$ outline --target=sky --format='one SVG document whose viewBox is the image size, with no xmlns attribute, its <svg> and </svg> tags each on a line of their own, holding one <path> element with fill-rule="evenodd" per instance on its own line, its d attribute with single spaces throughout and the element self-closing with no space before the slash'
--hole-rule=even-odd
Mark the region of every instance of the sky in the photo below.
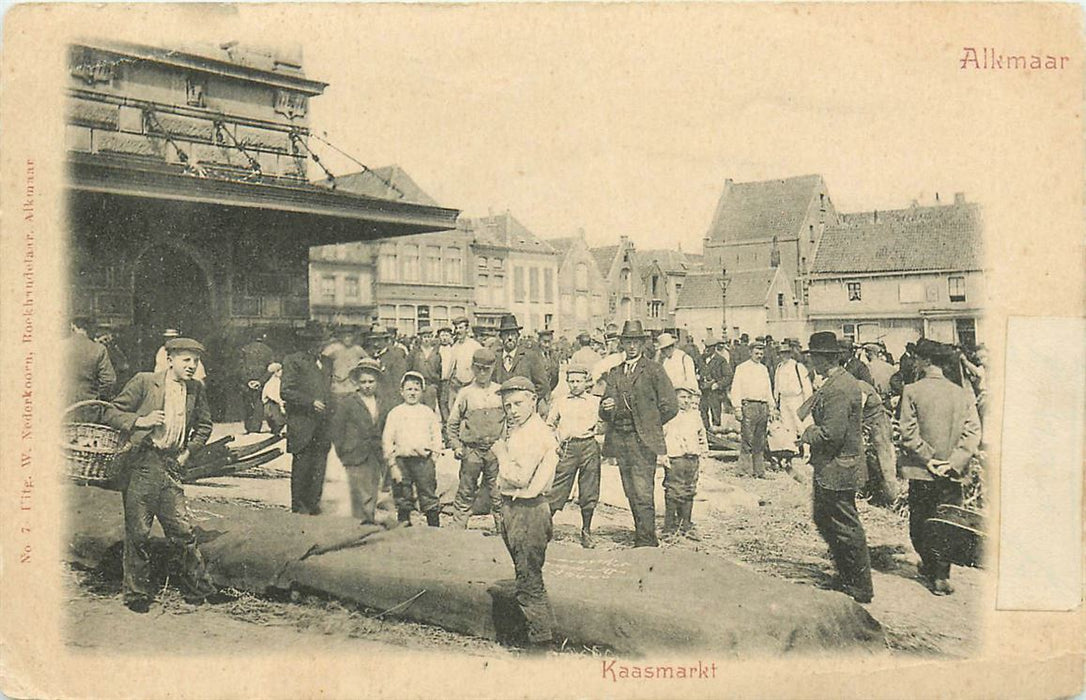
<svg viewBox="0 0 1086 700">
<path fill-rule="evenodd" d="M 1071 74 L 996 75 L 961 70 L 962 47 L 995 45 L 1030 52 L 1070 53 L 1079 43 L 1075 31 L 1053 32 L 1043 13 L 1007 5 L 883 5 L 508 4 L 487 5 L 389 6 L 196 6 L 180 9 L 173 21 L 163 21 L 158 8 L 130 10 L 125 23 L 108 25 L 118 37 L 166 46 L 177 41 L 236 41 L 267 46 L 301 44 L 306 76 L 330 84 L 310 105 L 310 128 L 371 168 L 398 163 L 439 203 L 475 216 L 507 210 L 541 237 L 572 235 L 583 227 L 590 245 L 607 245 L 626 234 L 641 248 L 676 247 L 699 252 L 726 177 L 740 182 L 821 173 L 839 212 L 899 208 L 964 192 L 968 200 L 999 204 L 1025 183 L 1045 191 L 1056 171 L 1044 172 L 1037 136 L 1064 129 L 1082 88 Z M 319 143 L 311 144 L 333 173 L 356 172 L 358 166 Z"/>
</svg>

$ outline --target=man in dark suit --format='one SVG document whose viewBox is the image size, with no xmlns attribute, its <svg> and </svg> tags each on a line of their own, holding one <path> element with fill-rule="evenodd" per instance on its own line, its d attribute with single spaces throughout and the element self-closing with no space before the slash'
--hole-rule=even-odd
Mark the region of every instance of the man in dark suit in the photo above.
<svg viewBox="0 0 1086 700">
<path fill-rule="evenodd" d="M 291 507 L 293 512 L 314 515 L 319 514 L 328 456 L 331 448 L 329 425 L 331 414 L 331 359 L 320 354 L 331 338 L 317 322 L 310 322 L 298 332 L 299 339 L 310 346 L 305 350 L 287 356 L 283 363 L 280 394 L 284 402 L 287 416 L 287 450 L 292 454 L 291 481 Z"/>
<path fill-rule="evenodd" d="M 130 380 L 103 415 L 105 422 L 116 429 L 130 433 L 129 465 L 123 490 L 125 522 L 125 539 L 123 559 L 125 604 L 135 612 L 146 613 L 154 596 L 150 581 L 150 563 L 147 547 L 154 518 L 158 519 L 170 543 L 182 551 L 180 579 L 189 602 L 202 602 L 215 594 L 186 511 L 181 481 L 185 464 L 191 455 L 201 449 L 211 434 L 212 423 L 204 385 L 193 378 L 204 348 L 199 342 L 185 338 L 176 338 L 166 342 L 167 370 L 158 373 L 140 372 Z"/>
<path fill-rule="evenodd" d="M 422 375 L 425 381 L 425 385 L 420 402 L 437 412 L 439 388 L 442 376 L 442 358 L 435 341 L 432 327 L 426 322 L 420 322 L 418 332 L 419 341 L 417 346 L 412 349 L 407 358 L 406 370 L 417 372 Z"/>
<path fill-rule="evenodd" d="M 841 354 L 840 361 L 846 370 L 855 378 L 870 385 L 874 385 L 874 381 L 866 364 L 856 356 L 856 347 L 851 339 L 845 338 L 841 340 Z"/>
<path fill-rule="evenodd" d="M 492 380 L 500 385 L 515 375 L 528 378 L 536 388 L 536 393 L 540 406 L 545 406 L 549 403 L 550 381 L 542 359 L 537 351 L 520 347 L 520 332 L 522 328 L 513 314 L 504 314 L 498 330 L 501 347 L 497 359 Z"/>
<path fill-rule="evenodd" d="M 383 370 L 377 386 L 377 394 L 390 405 L 397 405 L 403 401 L 400 395 L 400 383 L 407 368 L 407 354 L 399 345 L 392 342 L 392 334 L 387 328 L 380 324 L 374 324 L 371 328 L 368 340 L 369 348 L 372 357 L 380 362 Z"/>
<path fill-rule="evenodd" d="M 732 412 L 729 397 L 734 372 L 725 340 L 719 340 L 710 336 L 705 341 L 706 347 L 711 353 L 702 374 L 702 417 L 706 426 L 721 425 L 723 411 Z"/>
<path fill-rule="evenodd" d="M 642 351 L 647 334 L 638 320 L 625 322 L 620 338 L 625 354 L 625 360 L 606 374 L 606 390 L 598 414 L 609 426 L 605 439 L 603 453 L 605 457 L 614 457 L 617 461 L 624 490 L 629 502 L 635 528 L 635 547 L 658 545 L 655 527 L 654 478 L 658 456 L 667 454 L 662 426 L 677 415 L 678 407 L 676 393 L 666 373 L 660 365 L 644 357 Z"/>
<path fill-rule="evenodd" d="M 112 393 L 116 376 L 106 347 L 90 338 L 89 333 L 93 327 L 92 321 L 85 317 L 76 317 L 70 321 L 70 335 L 64 342 L 63 348 L 65 365 L 68 372 L 68 399 L 70 403 L 87 400 L 108 399 Z"/>
<path fill-rule="evenodd" d="M 866 483 L 867 472 L 862 433 L 862 394 L 858 381 L 839 364 L 841 347 L 834 332 L 824 331 L 811 335 L 808 352 L 815 370 L 825 381 L 812 398 L 810 414 L 814 422 L 803 432 L 802 441 L 810 445 L 810 460 L 814 473 L 813 496 L 813 516 L 817 529 L 828 545 L 838 573 L 841 590 L 861 603 L 869 603 L 873 596 L 869 554 L 864 530 L 856 509 L 855 492 Z"/>
<path fill-rule="evenodd" d="M 270 347 L 265 343 L 266 337 L 264 331 L 257 331 L 253 333 L 251 342 L 243 346 L 240 351 L 240 367 L 244 384 L 242 388 L 246 412 L 244 420 L 245 433 L 256 433 L 260 431 L 264 421 L 263 417 L 264 409 L 262 398 L 262 389 L 270 374 L 267 367 L 274 361 L 274 355 Z"/>
</svg>

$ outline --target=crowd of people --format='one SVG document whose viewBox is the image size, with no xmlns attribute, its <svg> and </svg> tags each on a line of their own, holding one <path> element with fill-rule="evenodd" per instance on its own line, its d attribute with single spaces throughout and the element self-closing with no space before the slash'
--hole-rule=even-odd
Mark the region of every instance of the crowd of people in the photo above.
<svg viewBox="0 0 1086 700">
<path fill-rule="evenodd" d="M 986 392 L 983 348 L 969 352 L 922 338 L 895 361 L 880 343 L 857 345 L 830 332 L 813 333 L 805 350 L 796 339 L 707 338 L 700 348 L 676 328 L 650 334 L 637 319 L 568 340 L 545 330 L 530 339 L 511 313 L 495 328 L 473 328 L 465 316 L 436 329 L 422 323 L 415 338 L 405 339 L 378 323 L 367 329 L 310 322 L 296 331 L 297 351 L 280 356 L 259 330 L 238 351 L 245 432 L 285 433 L 291 460 L 291 510 L 299 514 L 320 515 L 327 460 L 333 446 L 347 473 L 352 515 L 364 524 L 375 524 L 379 491 L 391 489 L 400 525 L 410 526 L 416 510 L 430 527 L 443 525 L 434 460 L 447 449 L 459 460 L 459 478 L 448 524 L 465 529 L 474 513 L 490 514 L 493 532 L 504 538 L 516 571 L 517 595 L 533 643 L 547 643 L 552 625 L 542 574 L 553 514 L 566 506 L 576 486 L 583 547 L 596 547 L 591 521 L 599 499 L 601 461 L 614 460 L 633 517 L 633 546 L 658 546 L 660 539 L 699 538 L 692 511 L 701 464 L 713 436 L 738 433 L 740 472 L 764 479 L 768 462 L 789 470 L 806 460 L 813 469 L 814 523 L 829 546 L 842 590 L 863 603 L 873 597 L 865 534 L 855 505 L 858 491 L 889 501 L 897 496 L 898 474 L 909 479 L 910 534 L 921 559 L 920 574 L 935 595 L 950 594 L 949 565 L 928 539 L 924 524 L 939 504 L 962 502 L 961 480 L 980 444 L 980 416 Z M 168 332 L 155 370 L 137 373 L 114 398 L 110 351 L 89 338 L 92 326 L 86 319 L 74 319 L 68 349 L 72 399 L 113 398 L 103 420 L 137 439 L 135 477 L 126 488 L 125 596 L 133 609 L 147 609 L 145 542 L 154 516 L 185 549 L 186 576 L 194 596 L 207 598 L 211 591 L 183 506 L 177 471 L 210 435 L 211 417 L 200 371 L 205 349 L 198 341 Z M 654 498 L 656 469 L 664 466 L 665 515 L 658 534 Z M 899 420 L 900 441 L 894 445 L 891 420 Z"/>
</svg>

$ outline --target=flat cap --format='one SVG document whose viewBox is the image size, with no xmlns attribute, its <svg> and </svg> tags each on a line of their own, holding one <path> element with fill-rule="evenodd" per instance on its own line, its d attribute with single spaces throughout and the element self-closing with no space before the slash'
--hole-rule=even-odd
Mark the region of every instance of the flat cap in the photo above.
<svg viewBox="0 0 1086 700">
<path fill-rule="evenodd" d="M 490 348 L 482 347 L 474 351 L 472 358 L 472 363 L 476 365 L 485 366 L 493 366 L 496 362 L 496 355 Z"/>
<path fill-rule="evenodd" d="M 591 369 L 583 363 L 570 363 L 566 369 L 566 374 L 574 374 L 578 373 L 587 375 L 591 375 Z"/>
<path fill-rule="evenodd" d="M 202 355 L 206 353 L 205 347 L 197 341 L 189 338 L 177 337 L 179 338 L 173 338 L 167 341 L 164 346 L 167 354 L 171 354 L 179 352 L 194 352 Z"/>
<path fill-rule="evenodd" d="M 518 391 L 527 391 L 534 394 L 536 391 L 535 387 L 531 380 L 525 377 L 516 376 L 508 379 L 500 386 L 499 391 L 501 394 Z"/>
<path fill-rule="evenodd" d="M 384 373 L 384 368 L 378 360 L 370 358 L 363 358 L 351 370 L 352 373 L 369 373 L 378 376 Z"/>
<path fill-rule="evenodd" d="M 402 387 L 407 380 L 412 379 L 418 381 L 423 389 L 425 389 L 426 384 L 424 376 L 420 373 L 416 371 L 406 371 L 401 379 L 400 386 Z"/>
<path fill-rule="evenodd" d="M 468 318 L 462 315 L 456 317 L 452 319 L 452 325 L 468 324 L 470 323 Z"/>
</svg>

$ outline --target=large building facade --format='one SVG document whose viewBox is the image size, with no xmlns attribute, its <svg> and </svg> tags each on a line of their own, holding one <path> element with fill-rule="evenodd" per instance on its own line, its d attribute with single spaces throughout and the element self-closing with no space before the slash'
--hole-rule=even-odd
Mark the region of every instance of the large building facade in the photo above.
<svg viewBox="0 0 1086 700">
<path fill-rule="evenodd" d="M 299 54 L 241 49 L 238 45 L 162 49 L 140 45 L 86 40 L 70 48 L 67 92 L 68 220 L 71 247 L 70 306 L 73 313 L 93 316 L 100 324 L 114 328 L 138 368 L 148 368 L 167 326 L 196 337 L 208 344 L 209 389 L 227 393 L 234 350 L 247 327 L 290 328 L 310 318 L 308 248 L 314 245 L 392 237 L 454 228 L 458 211 L 441 207 L 379 200 L 308 183 L 306 162 L 309 155 L 308 101 L 322 93 L 326 84 L 305 78 Z"/>
<path fill-rule="evenodd" d="M 546 239 L 560 255 L 560 264 L 558 274 L 559 305 L 558 326 L 562 334 L 572 337 L 582 332 L 590 333 L 605 326 L 608 319 L 608 283 L 598 268 L 596 260 L 586 242 L 584 230 L 580 229 L 576 236 Z"/>
<path fill-rule="evenodd" d="M 608 287 L 608 318 L 620 325 L 627 320 L 643 320 L 646 315 L 645 296 L 634 244 L 624 234 L 616 245 L 591 249 L 599 270 L 606 280 Z"/>
<path fill-rule="evenodd" d="M 983 225 L 979 207 L 958 193 L 953 204 L 930 206 L 913 205 L 905 209 L 841 215 L 840 224 L 827 229 L 810 275 L 810 319 L 813 330 L 831 330 L 860 342 L 882 340 L 890 351 L 899 356 L 907 343 L 923 337 L 971 347 L 984 339 L 983 317 L 986 295 L 983 267 Z"/>
</svg>

